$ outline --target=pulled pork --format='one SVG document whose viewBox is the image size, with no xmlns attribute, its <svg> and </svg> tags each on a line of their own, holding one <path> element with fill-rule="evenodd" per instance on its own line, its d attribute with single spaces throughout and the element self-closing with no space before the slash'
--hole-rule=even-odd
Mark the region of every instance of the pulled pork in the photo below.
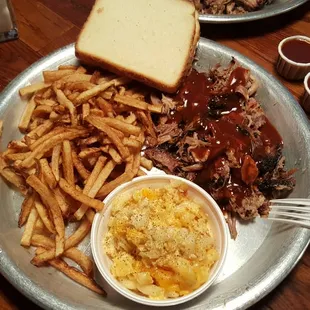
<svg viewBox="0 0 310 310">
<path fill-rule="evenodd" d="M 295 187 L 294 170 L 285 171 L 285 159 L 282 155 L 283 142 L 281 137 L 266 117 L 262 108 L 253 96 L 258 88 L 258 83 L 248 70 L 242 67 L 233 59 L 227 67 L 215 66 L 207 75 L 193 70 L 187 78 L 177 95 L 173 98 L 162 96 L 162 98 L 153 97 L 154 104 L 161 102 L 165 107 L 167 114 L 153 119 L 157 138 L 157 144 L 149 146 L 145 151 L 145 156 L 152 160 L 155 165 L 168 173 L 180 176 L 195 182 L 207 190 L 219 204 L 226 217 L 232 237 L 236 237 L 235 219 L 237 215 L 244 220 L 250 220 L 258 216 L 268 216 L 269 210 L 269 199 L 287 196 Z"/>
<path fill-rule="evenodd" d="M 242 14 L 248 12 L 255 11 L 261 9 L 265 5 L 270 4 L 274 0 L 192 0 L 197 10 L 198 10 L 202 13 L 207 14 Z"/>
</svg>

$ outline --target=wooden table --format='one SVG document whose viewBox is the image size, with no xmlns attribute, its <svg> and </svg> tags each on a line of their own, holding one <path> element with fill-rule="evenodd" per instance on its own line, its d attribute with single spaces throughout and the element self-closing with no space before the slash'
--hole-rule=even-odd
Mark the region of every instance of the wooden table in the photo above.
<svg viewBox="0 0 310 310">
<path fill-rule="evenodd" d="M 80 30 L 88 15 L 94 1 L 86 0 L 12 0 L 15 11 L 20 36 L 18 40 L 0 44 L 0 92 L 17 75 L 38 59 L 59 48 L 75 41 Z M 310 2 L 295 10 L 284 15 L 246 24 L 232 25 L 202 25 L 202 36 L 215 40 L 240 52 L 254 61 L 279 78 L 299 101 L 303 93 L 303 82 L 288 82 L 277 76 L 274 66 L 277 56 L 277 45 L 283 38 L 293 35 L 305 35 L 310 36 Z M 298 309 L 310 309 L 309 291 L 310 287 L 310 249 L 308 249 L 302 259 L 288 277 L 271 293 L 250 309 L 275 309 L 279 310 Z M 35 310 L 39 308 L 23 296 L 0 275 L 0 309 L 30 309 Z"/>
</svg>

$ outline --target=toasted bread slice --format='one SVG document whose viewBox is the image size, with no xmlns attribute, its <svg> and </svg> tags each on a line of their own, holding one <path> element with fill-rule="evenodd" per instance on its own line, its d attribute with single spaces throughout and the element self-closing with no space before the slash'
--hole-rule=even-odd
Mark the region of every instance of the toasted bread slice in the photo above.
<svg viewBox="0 0 310 310">
<path fill-rule="evenodd" d="M 86 63 L 99 66 L 121 75 L 127 76 L 163 91 L 171 93 L 175 92 L 191 67 L 200 31 L 198 20 L 198 15 L 192 2 L 185 0 L 97 0 L 80 34 L 76 44 L 76 56 Z"/>
</svg>

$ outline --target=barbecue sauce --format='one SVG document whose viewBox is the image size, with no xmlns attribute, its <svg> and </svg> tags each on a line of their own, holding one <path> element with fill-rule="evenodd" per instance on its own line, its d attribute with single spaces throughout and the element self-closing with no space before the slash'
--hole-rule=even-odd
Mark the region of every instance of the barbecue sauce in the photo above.
<svg viewBox="0 0 310 310">
<path fill-rule="evenodd" d="M 201 158 L 209 151 L 209 156 L 202 171 L 198 173 L 195 182 L 202 186 L 208 191 L 213 194 L 222 207 L 229 208 L 228 201 L 232 198 L 237 204 L 241 204 L 243 199 L 251 194 L 250 187 L 242 181 L 241 174 L 241 169 L 244 157 L 248 155 L 252 156 L 257 163 L 266 155 L 266 151 L 267 147 L 282 146 L 282 138 L 267 118 L 265 123 L 260 129 L 260 143 L 253 148 L 251 137 L 243 125 L 244 118 L 242 113 L 243 97 L 234 92 L 237 86 L 246 86 L 248 70 L 238 66 L 231 74 L 227 84 L 222 87 L 220 95 L 216 94 L 213 89 L 214 82 L 204 74 L 193 70 L 186 80 L 177 95 L 176 100 L 181 103 L 177 108 L 170 116 L 172 120 L 187 126 L 191 123 L 192 130 L 197 133 L 200 140 L 206 141 L 210 144 L 205 147 L 197 147 L 194 151 L 197 158 Z M 233 151 L 237 164 L 237 168 L 231 168 L 230 177 L 221 188 L 217 189 L 212 182 L 215 172 L 224 169 L 226 152 L 229 149 Z"/>
<path fill-rule="evenodd" d="M 298 63 L 310 63 L 310 42 L 305 40 L 299 39 L 292 39 L 294 40 L 289 40 L 285 42 L 282 46 L 282 51 L 285 56 L 291 60 Z"/>
</svg>

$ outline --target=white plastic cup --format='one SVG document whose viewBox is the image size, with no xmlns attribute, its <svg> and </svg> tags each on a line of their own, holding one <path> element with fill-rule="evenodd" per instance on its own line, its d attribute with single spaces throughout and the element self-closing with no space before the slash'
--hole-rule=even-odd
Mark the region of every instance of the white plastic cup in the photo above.
<svg viewBox="0 0 310 310">
<path fill-rule="evenodd" d="M 301 105 L 306 112 L 309 113 L 310 113 L 310 89 L 308 85 L 308 83 L 310 80 L 310 72 L 305 76 L 304 81 L 304 86 L 305 90 L 303 98 L 301 102 Z"/>
<path fill-rule="evenodd" d="M 186 302 L 200 295 L 210 287 L 222 269 L 226 257 L 228 242 L 229 232 L 222 212 L 217 204 L 211 196 L 199 186 L 185 179 L 176 176 L 166 175 L 154 175 L 150 176 L 144 176 L 136 178 L 131 181 L 120 186 L 110 193 L 104 200 L 105 208 L 101 213 L 97 213 L 94 219 L 91 232 L 91 247 L 95 263 L 101 275 L 109 285 L 122 295 L 138 303 L 153 306 L 172 306 Z M 189 294 L 178 298 L 162 300 L 153 300 L 147 297 L 142 296 L 126 288 L 117 281 L 110 271 L 111 261 L 103 249 L 103 238 L 108 229 L 107 225 L 111 211 L 112 203 L 114 197 L 121 194 L 134 191 L 145 187 L 156 188 L 164 187 L 169 185 L 171 180 L 179 181 L 188 185 L 188 195 L 203 207 L 209 217 L 210 223 L 210 227 L 214 235 L 216 248 L 219 254 L 219 259 L 211 269 L 208 281 L 196 290 Z"/>
<path fill-rule="evenodd" d="M 287 42 L 288 41 L 299 39 L 300 40 L 304 40 L 310 43 L 310 38 L 305 36 L 296 35 L 296 36 L 287 37 L 280 42 L 278 46 L 278 54 L 279 54 L 278 58 L 277 65 L 276 64 L 277 71 L 280 75 L 289 80 L 299 80 L 304 78 L 306 74 L 310 71 L 310 63 L 299 63 L 292 60 L 288 58 L 283 54 L 282 49 L 283 44 Z"/>
</svg>

